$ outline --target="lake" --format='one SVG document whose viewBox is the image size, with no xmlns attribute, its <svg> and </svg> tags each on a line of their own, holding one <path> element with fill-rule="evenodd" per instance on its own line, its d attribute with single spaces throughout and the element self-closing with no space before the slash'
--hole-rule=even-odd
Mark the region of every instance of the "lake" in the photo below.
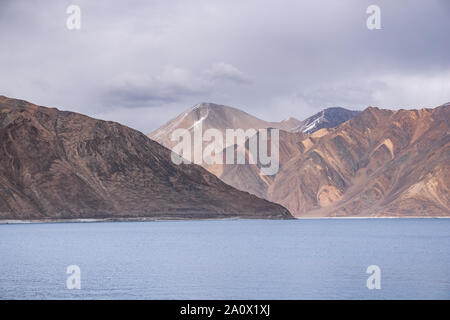
<svg viewBox="0 0 450 320">
<path fill-rule="evenodd" d="M 69 223 L 14 224 L 0 226 L 0 299 L 450 299 L 450 219 L 305 219 L 292 221 L 250 220 Z M 66 268 L 70 265 L 79 265 L 81 289 L 68 290 L 66 286 Z M 365 283 L 370 274 L 365 271 L 369 265 L 379 265 L 381 289 L 369 290 Z"/>
</svg>

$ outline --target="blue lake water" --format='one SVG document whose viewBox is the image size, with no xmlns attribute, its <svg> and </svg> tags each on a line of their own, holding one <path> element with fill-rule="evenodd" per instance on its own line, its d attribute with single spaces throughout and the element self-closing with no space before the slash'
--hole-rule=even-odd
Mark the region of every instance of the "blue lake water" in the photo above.
<svg viewBox="0 0 450 320">
<path fill-rule="evenodd" d="M 0 299 L 420 299 L 450 299 L 450 219 L 319 219 L 290 221 L 241 220 L 217 221 L 175 221 L 141 222 L 28 224 L 0 225 Z M 66 267 L 77 264 L 81 270 L 81 290 L 66 289 Z M 366 286 L 367 275 L 366 270 L 369 265 L 378 265 L 381 270 L 381 290 L 369 290 Z"/>
</svg>

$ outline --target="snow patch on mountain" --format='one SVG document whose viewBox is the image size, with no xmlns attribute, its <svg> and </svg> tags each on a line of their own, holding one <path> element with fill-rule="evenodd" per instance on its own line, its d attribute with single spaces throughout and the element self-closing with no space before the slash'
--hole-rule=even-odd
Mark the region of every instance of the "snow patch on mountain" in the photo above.
<svg viewBox="0 0 450 320">
<path fill-rule="evenodd" d="M 192 125 L 187 129 L 189 130 L 196 127 L 197 126 L 205 120 L 206 120 L 209 114 L 209 108 L 206 109 L 206 114 L 203 116 L 198 120 L 193 123 L 193 125 Z"/>
<path fill-rule="evenodd" d="M 323 120 L 324 116 L 323 115 L 321 116 L 313 121 L 313 122 L 306 126 L 306 128 L 303 128 L 302 131 L 304 133 L 309 133 L 309 131 L 313 129 Z"/>
</svg>

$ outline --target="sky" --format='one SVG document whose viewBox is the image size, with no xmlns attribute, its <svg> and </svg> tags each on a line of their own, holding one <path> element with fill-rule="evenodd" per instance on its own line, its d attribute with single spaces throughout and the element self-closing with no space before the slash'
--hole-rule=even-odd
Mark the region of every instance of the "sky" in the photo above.
<svg viewBox="0 0 450 320">
<path fill-rule="evenodd" d="M 0 95 L 23 99 L 41 105 L 83 113 L 101 119 L 117 121 L 147 134 L 185 110 L 201 102 L 212 102 L 236 107 L 268 121 L 279 121 L 291 116 L 302 120 L 326 107 L 338 106 L 358 110 L 371 106 L 390 109 L 434 107 L 450 101 L 450 1 L 380 0 L 305 1 L 297 0 L 151 0 L 119 1 L 97 0 L 0 0 Z M 70 5 L 78 5 L 81 11 L 81 29 L 67 29 L 67 19 L 72 15 L 65 12 Z M 379 5 L 381 29 L 368 30 L 366 23 L 370 15 L 366 11 L 369 5 Z"/>
</svg>

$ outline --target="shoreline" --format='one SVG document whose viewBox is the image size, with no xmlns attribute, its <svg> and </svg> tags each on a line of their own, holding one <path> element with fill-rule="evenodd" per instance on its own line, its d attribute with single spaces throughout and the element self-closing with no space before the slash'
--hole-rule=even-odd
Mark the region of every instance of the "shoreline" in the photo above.
<svg viewBox="0 0 450 320">
<path fill-rule="evenodd" d="M 252 219 L 235 217 L 225 218 L 211 218 L 197 219 L 177 217 L 177 218 L 144 218 L 106 218 L 96 219 L 92 218 L 80 219 L 34 219 L 30 220 L 10 219 L 0 220 L 0 225 L 15 224 L 29 224 L 62 223 L 91 223 L 114 222 L 150 222 L 173 221 L 223 221 L 246 220 L 284 220 L 282 219 Z M 349 219 L 347 220 L 366 219 L 450 219 L 450 216 L 438 216 L 434 217 L 426 216 L 394 216 L 390 217 L 386 216 L 353 216 L 351 217 L 297 217 L 289 220 L 335 220 L 339 219 L 342 220 Z"/>
<path fill-rule="evenodd" d="M 450 219 L 450 216 L 434 216 L 436 217 L 428 216 L 377 216 L 355 216 L 351 217 L 306 217 L 294 218 L 297 220 L 310 220 L 329 219 Z"/>
<path fill-rule="evenodd" d="M 184 218 L 180 217 L 172 218 L 140 217 L 142 218 L 93 218 L 71 219 L 34 219 L 28 220 L 14 219 L 10 219 L 0 220 L 0 225 L 11 224 L 33 224 L 56 223 L 91 223 L 114 222 L 149 222 L 172 221 L 193 221 L 216 220 L 243 220 L 237 217 L 229 218 L 208 218 L 200 219 Z"/>
</svg>

